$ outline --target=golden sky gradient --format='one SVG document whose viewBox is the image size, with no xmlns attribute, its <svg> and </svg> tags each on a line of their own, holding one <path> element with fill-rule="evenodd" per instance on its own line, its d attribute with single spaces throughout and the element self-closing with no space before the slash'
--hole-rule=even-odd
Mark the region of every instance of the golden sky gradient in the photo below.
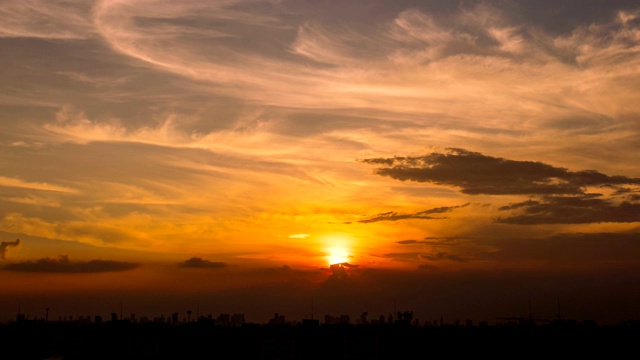
<svg viewBox="0 0 640 360">
<path fill-rule="evenodd" d="M 532 296 L 546 315 L 554 313 L 557 296 L 567 301 L 566 314 L 612 321 L 640 315 L 633 305 L 640 293 L 627 285 L 638 280 L 640 239 L 640 7 L 635 1 L 444 1 L 369 1 L 235 0 L 205 1 L 117 0 L 10 0 L 0 3 L 0 256 L 0 322 L 12 317 L 18 307 L 36 317 L 46 305 L 60 313 L 107 311 L 124 297 L 138 313 L 185 311 L 198 299 L 213 312 L 245 312 L 259 319 L 278 311 L 300 318 L 309 314 L 308 302 L 315 297 L 318 312 L 388 312 L 394 302 L 415 309 L 419 318 L 460 317 L 479 319 L 518 313 Z"/>
</svg>

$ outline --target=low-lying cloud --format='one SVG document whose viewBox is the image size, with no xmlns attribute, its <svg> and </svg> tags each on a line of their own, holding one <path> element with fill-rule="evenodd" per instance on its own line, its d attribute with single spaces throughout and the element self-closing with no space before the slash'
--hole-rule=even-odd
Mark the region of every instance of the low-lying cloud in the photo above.
<svg viewBox="0 0 640 360">
<path fill-rule="evenodd" d="M 79 261 L 71 261 L 67 255 L 60 255 L 57 259 L 53 258 L 44 258 L 33 261 L 29 260 L 5 265 L 4 269 L 9 271 L 26 272 L 53 273 L 96 273 L 120 271 L 132 270 L 140 265 L 136 263 L 108 260 L 102 260 L 98 259 L 85 262 Z"/>
<path fill-rule="evenodd" d="M 215 262 L 204 259 L 200 257 L 193 257 L 189 259 L 184 261 L 179 264 L 180 267 L 191 268 L 224 268 L 228 266 L 228 264 L 223 262 Z"/>
</svg>

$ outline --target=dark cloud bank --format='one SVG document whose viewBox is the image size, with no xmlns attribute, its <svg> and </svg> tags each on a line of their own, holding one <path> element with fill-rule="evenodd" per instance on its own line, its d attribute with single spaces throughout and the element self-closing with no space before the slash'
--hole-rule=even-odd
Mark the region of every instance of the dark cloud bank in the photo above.
<svg viewBox="0 0 640 360">
<path fill-rule="evenodd" d="M 499 217 L 496 221 L 500 223 L 519 224 L 524 225 L 569 223 L 574 224 L 594 223 L 603 222 L 635 222 L 640 221 L 640 204 L 624 201 L 618 204 L 613 203 L 611 200 L 582 196 L 584 197 L 544 197 L 542 201 L 529 201 L 500 208 L 499 210 L 505 210 L 523 207 L 523 213 L 521 214 L 503 218 Z"/>
<path fill-rule="evenodd" d="M 193 257 L 189 259 L 184 261 L 179 264 L 180 267 L 191 268 L 224 268 L 228 266 L 228 264 L 223 262 L 214 262 L 198 257 Z"/>
<path fill-rule="evenodd" d="M 427 155 L 415 157 L 375 158 L 360 160 L 365 163 L 381 167 L 375 170 L 376 174 L 404 181 L 430 182 L 435 184 L 459 187 L 462 193 L 474 195 L 479 194 L 507 195 L 520 194 L 536 194 L 540 195 L 563 194 L 575 195 L 584 194 L 584 186 L 611 186 L 627 184 L 640 185 L 640 178 L 630 178 L 623 176 L 609 176 L 593 170 L 586 170 L 574 172 L 539 162 L 529 161 L 519 161 L 493 157 L 461 149 L 451 148 L 444 152 L 435 152 Z"/>
<path fill-rule="evenodd" d="M 120 271 L 124 271 L 133 269 L 139 266 L 139 264 L 127 262 L 108 260 L 93 260 L 86 262 L 76 262 L 69 260 L 69 256 L 61 255 L 56 259 L 48 258 L 44 258 L 33 261 L 32 260 L 15 263 L 5 265 L 4 269 L 9 271 L 26 272 L 55 273 L 96 273 Z"/>
<path fill-rule="evenodd" d="M 412 262 L 427 262 L 436 270 L 436 261 L 455 261 L 462 262 L 469 261 L 498 263 L 502 264 L 517 263 L 543 264 L 549 267 L 557 268 L 580 267 L 587 266 L 593 269 L 604 266 L 613 267 L 634 264 L 640 267 L 640 249 L 638 245 L 640 240 L 640 234 L 633 232 L 601 232 L 597 233 L 567 233 L 538 238 L 498 237 L 442 238 L 441 239 L 429 238 L 422 240 L 404 240 L 395 242 L 408 250 L 380 255 L 397 261 Z"/>
<path fill-rule="evenodd" d="M 495 222 L 513 224 L 573 224 L 607 222 L 640 222 L 640 204 L 635 194 L 628 195 L 636 190 L 628 188 L 640 185 L 640 179 L 623 176 L 610 176 L 594 170 L 571 171 L 565 168 L 555 167 L 541 162 L 512 160 L 487 156 L 480 153 L 454 148 L 450 148 L 443 152 L 434 152 L 423 156 L 364 159 L 360 162 L 376 166 L 375 174 L 390 177 L 396 180 L 422 182 L 459 188 L 462 193 L 470 195 L 526 195 L 537 198 L 500 207 L 500 211 L 514 211 L 511 216 L 499 217 Z M 404 215 L 393 213 L 381 214 L 377 217 L 363 222 L 386 220 L 397 220 L 403 218 L 429 218 L 427 212 Z M 588 193 L 588 187 L 596 187 L 613 190 L 613 194 L 607 197 L 601 194 Z M 624 196 L 624 200 L 620 201 L 620 196 Z"/>
</svg>

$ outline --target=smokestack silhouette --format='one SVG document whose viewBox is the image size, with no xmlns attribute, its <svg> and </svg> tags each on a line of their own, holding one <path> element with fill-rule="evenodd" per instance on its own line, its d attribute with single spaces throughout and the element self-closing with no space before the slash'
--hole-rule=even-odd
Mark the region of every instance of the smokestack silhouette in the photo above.
<svg viewBox="0 0 640 360">
<path fill-rule="evenodd" d="M 0 258 L 5 260 L 6 254 L 9 248 L 16 247 L 20 244 L 20 239 L 16 239 L 14 242 L 10 242 L 4 241 L 0 244 Z"/>
</svg>

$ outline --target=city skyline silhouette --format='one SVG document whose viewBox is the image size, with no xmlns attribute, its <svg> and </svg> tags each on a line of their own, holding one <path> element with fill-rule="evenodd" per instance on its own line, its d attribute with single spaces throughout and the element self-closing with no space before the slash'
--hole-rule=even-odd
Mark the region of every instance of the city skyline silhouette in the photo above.
<svg viewBox="0 0 640 360">
<path fill-rule="evenodd" d="M 246 322 L 243 314 L 202 315 L 194 319 L 190 318 L 192 311 L 186 310 L 187 317 L 180 318 L 180 313 L 149 319 L 132 315 L 126 318 L 114 311 L 109 319 L 82 317 L 54 321 L 40 318 L 29 319 L 20 313 L 16 319 L 0 326 L 0 344 L 16 359 L 78 359 L 82 358 L 103 359 L 116 357 L 122 359 L 145 359 L 206 358 L 222 356 L 247 357 L 263 359 L 311 359 L 331 357 L 342 359 L 426 357 L 421 351 L 427 345 L 430 355 L 478 356 L 483 355 L 504 356 L 503 350 L 520 351 L 529 356 L 542 356 L 550 352 L 570 356 L 618 356 L 632 351 L 640 334 L 640 320 L 628 320 L 615 325 L 599 325 L 592 321 L 578 321 L 562 318 L 561 313 L 553 320 L 526 318 L 503 318 L 495 324 L 484 322 L 474 323 L 470 320 L 463 322 L 445 323 L 443 319 L 422 323 L 413 317 L 413 311 L 402 311 L 377 318 L 367 319 L 368 313 L 364 312 L 353 322 L 347 314 L 336 316 L 325 314 L 324 321 L 308 318 L 298 321 L 287 321 L 285 316 L 277 313 L 265 324 Z"/>
</svg>

